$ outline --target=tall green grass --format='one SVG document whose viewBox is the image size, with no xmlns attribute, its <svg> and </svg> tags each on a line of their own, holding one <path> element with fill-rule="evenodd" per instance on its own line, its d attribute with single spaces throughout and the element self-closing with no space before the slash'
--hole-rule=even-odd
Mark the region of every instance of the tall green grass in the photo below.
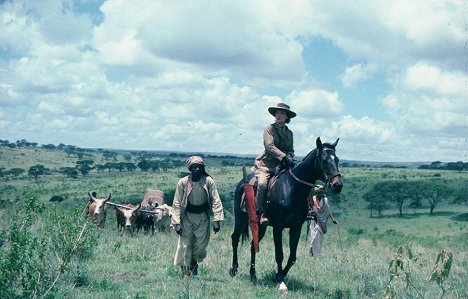
<svg viewBox="0 0 468 299">
<path fill-rule="evenodd" d="M 389 264 L 399 246 L 405 244 L 421 257 L 411 268 L 413 280 L 418 292 L 406 287 L 404 282 L 396 285 L 396 298 L 420 298 L 419 292 L 426 298 L 440 298 L 441 290 L 437 284 L 429 280 L 438 253 L 444 248 L 453 253 L 453 265 L 447 281 L 448 289 L 444 298 L 468 298 L 468 205 L 452 205 L 447 198 L 436 208 L 434 216 L 430 216 L 427 207 L 415 210 L 405 207 L 401 218 L 396 207 L 385 210 L 382 218 L 371 218 L 362 195 L 371 189 L 374 184 L 386 180 L 443 180 L 447 186 L 455 187 L 468 183 L 467 174 L 447 171 L 404 169 L 342 168 L 344 187 L 339 205 L 331 197 L 331 207 L 339 223 L 339 227 L 330 223 L 329 231 L 325 236 L 325 245 L 319 257 L 309 257 L 309 245 L 305 238 L 305 226 L 298 250 L 298 260 L 289 273 L 286 282 L 289 289 L 288 298 L 383 298 L 390 279 Z M 67 298 L 237 298 L 274 298 L 278 296 L 277 286 L 273 281 L 276 268 L 273 243 L 270 228 L 260 245 L 261 250 L 257 257 L 258 284 L 254 286 L 249 280 L 250 249 L 247 243 L 239 248 L 239 274 L 233 278 L 229 276 L 232 251 L 230 237 L 233 227 L 233 191 L 241 176 L 241 167 L 221 167 L 207 159 L 207 170 L 215 179 L 225 208 L 226 220 L 220 233 L 211 236 L 207 257 L 200 267 L 198 277 L 183 278 L 179 269 L 172 264 L 177 244 L 177 235 L 173 232 L 157 233 L 153 236 L 140 233 L 133 237 L 117 232 L 115 218 L 110 208 L 105 228 L 97 231 L 97 239 L 91 256 L 82 264 L 65 273 L 57 285 L 57 296 Z M 27 199 L 29 194 L 35 193 L 48 208 L 56 206 L 67 209 L 85 208 L 88 190 L 96 190 L 99 196 L 106 196 L 111 193 L 113 202 L 138 202 L 142 200 L 146 188 L 156 188 L 165 191 L 167 202 L 171 202 L 177 179 L 187 170 L 183 167 L 161 172 L 128 172 L 95 173 L 74 179 L 57 175 L 40 177 L 37 182 L 28 177 L 0 179 L 0 200 L 4 203 L 0 213 L 0 226 L 3 232 L 8 228 L 5 215 L 11 213 L 13 203 Z M 25 154 L 25 165 L 34 164 L 40 160 L 48 167 L 74 164 L 73 158 L 64 156 L 56 159 L 40 151 Z M 21 162 L 6 156 L 3 151 L 0 167 L 10 168 Z M 288 235 L 285 231 L 283 239 L 285 254 L 285 263 L 288 256 Z M 60 203 L 48 202 L 53 195 L 61 195 L 66 199 Z M 55 221 L 49 214 L 39 216 L 44 223 L 51 223 Z"/>
</svg>

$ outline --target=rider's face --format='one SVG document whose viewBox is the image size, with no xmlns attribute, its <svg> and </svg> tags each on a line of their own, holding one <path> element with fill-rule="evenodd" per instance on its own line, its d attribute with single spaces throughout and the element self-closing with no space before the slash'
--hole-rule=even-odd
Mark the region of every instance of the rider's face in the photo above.
<svg viewBox="0 0 468 299">
<path fill-rule="evenodd" d="M 275 113 L 275 119 L 277 123 L 281 124 L 285 124 L 285 123 L 287 119 L 287 113 L 285 111 L 281 110 L 277 110 Z"/>
</svg>

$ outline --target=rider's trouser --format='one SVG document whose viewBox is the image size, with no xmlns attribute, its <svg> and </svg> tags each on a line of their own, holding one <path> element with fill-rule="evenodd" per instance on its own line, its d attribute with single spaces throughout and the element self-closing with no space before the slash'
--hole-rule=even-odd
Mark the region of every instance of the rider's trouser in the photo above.
<svg viewBox="0 0 468 299">
<path fill-rule="evenodd" d="M 256 203 L 256 207 L 258 211 L 264 211 L 266 207 L 265 202 L 266 204 L 267 190 L 268 184 L 271 173 L 262 169 L 256 169 L 255 174 L 257 181 L 258 187 L 257 185 Z"/>
</svg>

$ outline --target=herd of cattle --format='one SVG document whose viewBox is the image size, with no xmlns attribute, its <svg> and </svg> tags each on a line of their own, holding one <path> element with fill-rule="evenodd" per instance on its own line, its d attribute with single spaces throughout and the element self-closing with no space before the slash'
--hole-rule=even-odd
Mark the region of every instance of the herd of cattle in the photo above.
<svg viewBox="0 0 468 299">
<path fill-rule="evenodd" d="M 162 192 L 150 189 L 148 189 L 142 202 L 136 206 L 131 204 L 122 205 L 110 202 L 111 197 L 110 193 L 107 198 L 99 198 L 94 194 L 88 191 L 89 201 L 86 208 L 86 215 L 92 217 L 95 224 L 99 227 L 104 227 L 107 215 L 107 205 L 112 205 L 115 209 L 115 214 L 117 221 L 117 227 L 119 232 L 126 231 L 132 235 L 135 231 L 139 232 L 142 228 L 145 234 L 151 233 L 154 234 L 155 230 L 162 232 L 170 229 L 171 223 L 172 207 L 166 204 L 162 204 L 163 200 L 161 196 L 157 197 L 148 196 L 151 191 Z"/>
</svg>

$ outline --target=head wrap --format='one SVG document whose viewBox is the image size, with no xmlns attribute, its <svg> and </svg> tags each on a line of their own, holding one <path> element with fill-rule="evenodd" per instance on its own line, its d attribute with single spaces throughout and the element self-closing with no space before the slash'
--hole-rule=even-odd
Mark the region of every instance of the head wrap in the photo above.
<svg viewBox="0 0 468 299">
<path fill-rule="evenodd" d="M 195 164 L 199 164 L 200 165 L 205 166 L 205 164 L 203 160 L 200 156 L 190 156 L 186 161 L 187 168 L 190 170 L 190 167 Z"/>
<path fill-rule="evenodd" d="M 314 188 L 314 190 L 316 193 L 323 192 L 324 192 L 324 186 L 322 185 L 316 185 Z"/>
<path fill-rule="evenodd" d="M 197 165 L 195 164 L 202 165 L 202 174 L 206 176 L 210 176 L 205 170 L 205 163 L 203 159 L 199 156 L 190 156 L 186 161 L 187 168 L 190 170 L 190 167 L 193 165 Z"/>
</svg>

